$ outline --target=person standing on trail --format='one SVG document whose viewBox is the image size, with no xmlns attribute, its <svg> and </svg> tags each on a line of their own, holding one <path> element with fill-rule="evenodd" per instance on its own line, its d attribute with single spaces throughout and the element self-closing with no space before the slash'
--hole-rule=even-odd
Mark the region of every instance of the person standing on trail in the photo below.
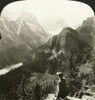
<svg viewBox="0 0 95 100">
<path fill-rule="evenodd" d="M 63 76 L 62 72 L 60 72 L 56 74 L 59 76 L 59 79 L 57 91 L 57 100 L 64 99 L 65 99 L 68 94 L 68 88 L 66 82 L 66 80 Z"/>
</svg>

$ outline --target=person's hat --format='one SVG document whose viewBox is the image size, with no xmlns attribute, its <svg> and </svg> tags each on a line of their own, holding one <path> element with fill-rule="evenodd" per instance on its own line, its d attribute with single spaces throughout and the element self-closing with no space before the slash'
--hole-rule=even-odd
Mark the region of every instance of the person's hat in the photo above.
<svg viewBox="0 0 95 100">
<path fill-rule="evenodd" d="M 63 77 L 63 73 L 61 72 L 57 72 L 56 75 L 62 78 Z"/>
</svg>

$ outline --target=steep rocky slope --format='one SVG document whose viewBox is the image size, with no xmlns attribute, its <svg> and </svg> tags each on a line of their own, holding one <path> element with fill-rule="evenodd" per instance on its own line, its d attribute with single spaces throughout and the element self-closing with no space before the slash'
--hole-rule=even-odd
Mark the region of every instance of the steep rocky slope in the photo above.
<svg viewBox="0 0 95 100">
<path fill-rule="evenodd" d="M 93 40 L 94 42 L 95 36 L 95 16 L 93 17 L 87 18 L 87 19 L 83 21 L 82 25 L 75 30 L 78 31 L 80 33 L 81 37 L 85 39 L 89 44 L 90 42 L 90 45 L 94 46 L 93 42 L 94 44 Z"/>
</svg>

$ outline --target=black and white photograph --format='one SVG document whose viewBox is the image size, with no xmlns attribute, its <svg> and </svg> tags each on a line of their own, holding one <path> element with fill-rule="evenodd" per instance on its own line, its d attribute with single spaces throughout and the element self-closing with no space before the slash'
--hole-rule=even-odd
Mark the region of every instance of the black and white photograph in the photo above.
<svg viewBox="0 0 95 100">
<path fill-rule="evenodd" d="M 95 100 L 95 14 L 95 0 L 0 0 L 0 100 Z"/>
</svg>

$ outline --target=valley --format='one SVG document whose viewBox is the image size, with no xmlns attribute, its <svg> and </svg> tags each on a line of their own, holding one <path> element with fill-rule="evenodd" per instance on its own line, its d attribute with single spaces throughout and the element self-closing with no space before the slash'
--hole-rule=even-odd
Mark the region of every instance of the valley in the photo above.
<svg viewBox="0 0 95 100">
<path fill-rule="evenodd" d="M 66 79 L 68 83 L 68 87 L 70 90 L 70 94 L 68 94 L 72 97 L 79 89 L 80 91 L 83 86 L 82 80 L 83 81 L 84 80 L 88 81 L 86 85 L 92 86 L 95 82 L 95 61 L 94 63 L 95 57 L 95 46 L 94 42 L 95 38 L 95 16 L 87 19 L 76 29 L 73 29 L 68 26 L 65 23 L 60 26 L 60 24 L 58 24 L 59 26 L 55 26 L 55 22 L 51 23 L 53 27 L 48 27 L 47 31 L 40 25 L 36 18 L 32 15 L 26 14 L 27 15 L 23 17 L 23 12 L 21 17 L 20 17 L 15 21 L 9 20 L 5 15 L 4 18 L 0 19 L 0 30 L 2 33 L 2 39 L 0 42 L 0 73 L 1 71 L 0 80 L 0 99 L 5 100 L 35 100 L 36 98 L 37 92 L 42 100 L 45 100 L 49 93 L 50 94 L 54 94 L 56 93 L 56 89 L 58 78 L 56 75 L 56 72 L 63 72 Z M 52 35 L 48 33 L 48 29 L 50 30 L 54 30 L 57 28 L 55 27 L 60 27 L 63 25 L 64 26 L 63 27 L 57 35 Z M 23 62 L 21 63 L 18 62 Z M 80 84 L 78 85 L 75 84 Z M 59 22 L 60 23 L 60 19 Z"/>
</svg>

